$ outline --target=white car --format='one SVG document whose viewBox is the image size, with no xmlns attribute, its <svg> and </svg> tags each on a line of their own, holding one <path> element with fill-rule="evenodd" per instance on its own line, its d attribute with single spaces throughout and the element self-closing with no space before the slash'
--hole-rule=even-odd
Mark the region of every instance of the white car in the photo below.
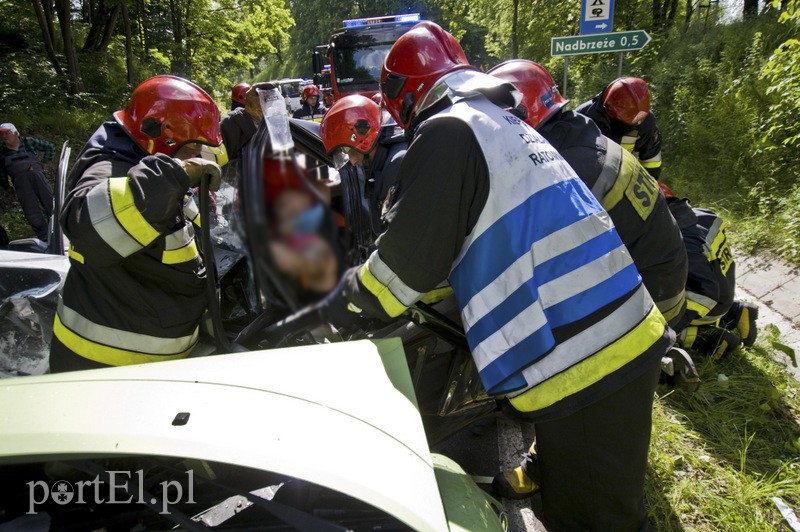
<svg viewBox="0 0 800 532">
<path fill-rule="evenodd" d="M 0 527 L 100 528 L 113 525 L 141 529 L 163 529 L 176 525 L 183 529 L 356 530 L 505 530 L 501 505 L 483 492 L 455 462 L 429 451 L 400 339 L 387 339 L 269 350 L 59 374 L 2 379 L 0 387 L 0 470 L 8 496 L 0 500 Z"/>
</svg>

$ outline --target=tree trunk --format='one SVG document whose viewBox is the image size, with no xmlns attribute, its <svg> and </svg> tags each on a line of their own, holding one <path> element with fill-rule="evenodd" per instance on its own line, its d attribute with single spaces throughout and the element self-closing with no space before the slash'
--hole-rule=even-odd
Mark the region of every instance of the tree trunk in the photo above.
<svg viewBox="0 0 800 532">
<path fill-rule="evenodd" d="M 67 69 L 70 86 L 70 94 L 76 95 L 84 91 L 77 54 L 72 35 L 70 5 L 70 0 L 56 0 L 56 10 L 58 17 L 63 40 L 64 50 L 67 60 Z"/>
<path fill-rule="evenodd" d="M 47 30 L 50 36 L 51 41 L 55 45 L 57 41 L 55 29 L 54 20 L 53 0 L 41 0 L 42 5 L 44 9 L 45 16 L 45 20 L 47 24 Z"/>
<path fill-rule="evenodd" d="M 669 28 L 673 26 L 674 20 L 676 16 L 678 8 L 678 0 L 670 0 L 669 4 L 669 8 L 666 15 L 666 27 Z"/>
<path fill-rule="evenodd" d="M 758 14 L 758 0 L 744 0 L 743 11 L 743 18 L 748 19 L 755 18 Z"/>
<path fill-rule="evenodd" d="M 54 43 L 49 32 L 44 9 L 39 0 L 31 0 L 41 29 L 47 55 L 54 69 L 59 77 L 62 76 L 62 71 L 55 52 Z"/>
<path fill-rule="evenodd" d="M 90 1 L 87 6 L 88 12 L 88 20 L 91 24 L 83 46 L 83 51 L 94 51 L 99 41 L 100 28 L 99 19 L 103 18 L 105 14 L 105 7 L 104 0 L 100 0 L 96 8 Z"/>
<path fill-rule="evenodd" d="M 664 24 L 662 6 L 662 0 L 653 0 L 652 9 L 652 32 L 658 32 L 663 28 Z M 668 0 L 664 0 L 665 2 Z"/>
<path fill-rule="evenodd" d="M 118 17 L 122 8 L 119 4 L 113 7 L 106 20 L 102 38 L 97 49 L 102 52 L 106 51 L 114 35 Z"/>
<path fill-rule="evenodd" d="M 515 58 L 520 56 L 519 55 L 518 23 L 519 0 L 512 0 L 513 11 L 512 16 L 512 53 L 511 57 Z"/>
<path fill-rule="evenodd" d="M 693 11 L 693 0 L 686 0 L 686 8 L 685 23 L 685 27 L 687 30 L 690 24 Z"/>
<path fill-rule="evenodd" d="M 149 52 L 149 37 L 148 33 L 149 31 L 147 23 L 147 13 L 145 0 L 137 0 L 137 8 L 139 19 L 140 36 L 142 47 L 142 57 L 147 57 Z"/>
<path fill-rule="evenodd" d="M 130 19 L 127 4 L 123 3 L 121 6 L 121 12 L 123 23 L 123 29 L 125 38 L 126 60 L 127 80 L 130 85 L 133 85 L 135 80 L 135 76 L 133 60 L 133 50 Z"/>
</svg>

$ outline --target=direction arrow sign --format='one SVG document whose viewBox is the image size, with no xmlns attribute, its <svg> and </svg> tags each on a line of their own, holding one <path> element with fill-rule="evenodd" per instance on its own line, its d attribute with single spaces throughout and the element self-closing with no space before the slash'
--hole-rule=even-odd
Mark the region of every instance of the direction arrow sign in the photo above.
<svg viewBox="0 0 800 532">
<path fill-rule="evenodd" d="M 608 33 L 612 31 L 614 6 L 614 0 L 582 0 L 582 6 L 580 24 L 580 34 L 586 34 Z"/>
<path fill-rule="evenodd" d="M 650 42 L 651 38 L 644 30 L 627 31 L 592 35 L 583 35 L 551 38 L 551 55 L 556 56 L 575 55 L 599 53 L 633 51 L 641 49 Z"/>
</svg>

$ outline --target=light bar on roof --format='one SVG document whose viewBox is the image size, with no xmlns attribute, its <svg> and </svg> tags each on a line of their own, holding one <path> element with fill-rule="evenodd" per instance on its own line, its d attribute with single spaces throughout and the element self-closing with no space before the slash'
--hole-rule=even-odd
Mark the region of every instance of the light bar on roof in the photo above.
<svg viewBox="0 0 800 532">
<path fill-rule="evenodd" d="M 391 23 L 401 23 L 418 22 L 420 19 L 420 13 L 412 13 L 410 14 L 390 15 L 386 16 L 365 18 L 344 20 L 343 23 L 344 28 L 351 28 L 376 24 Z"/>
</svg>

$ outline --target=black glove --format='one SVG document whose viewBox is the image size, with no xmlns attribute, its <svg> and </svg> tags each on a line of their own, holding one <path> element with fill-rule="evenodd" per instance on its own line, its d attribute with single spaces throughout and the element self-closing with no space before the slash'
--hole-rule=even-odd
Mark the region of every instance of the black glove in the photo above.
<svg viewBox="0 0 800 532">
<path fill-rule="evenodd" d="M 337 329 L 346 329 L 351 331 L 362 327 L 364 320 L 357 309 L 351 305 L 345 294 L 345 290 L 349 277 L 355 272 L 351 269 L 344 274 L 334 289 L 320 302 L 315 307 L 321 322 L 326 322 L 331 324 Z"/>
</svg>

